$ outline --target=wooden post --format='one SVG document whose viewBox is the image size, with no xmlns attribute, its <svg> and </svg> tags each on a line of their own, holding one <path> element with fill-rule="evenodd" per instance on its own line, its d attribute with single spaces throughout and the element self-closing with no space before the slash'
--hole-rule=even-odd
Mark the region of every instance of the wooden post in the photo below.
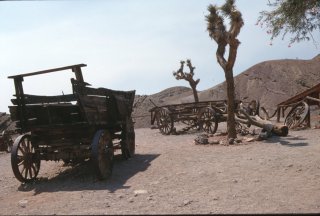
<svg viewBox="0 0 320 216">
<path fill-rule="evenodd" d="M 24 77 L 17 76 L 19 77 L 15 77 L 14 80 L 16 95 L 18 108 L 19 118 L 21 126 L 22 132 L 24 132 L 26 131 L 27 123 L 27 119 L 25 109 L 26 111 L 25 104 L 25 99 L 24 94 L 23 87 L 22 83 L 24 79 L 22 78 Z"/>
<path fill-rule="evenodd" d="M 76 80 L 80 82 L 84 82 L 84 81 L 82 73 L 81 68 L 82 67 L 76 66 L 72 68 L 72 70 L 75 74 L 76 78 Z"/>
</svg>

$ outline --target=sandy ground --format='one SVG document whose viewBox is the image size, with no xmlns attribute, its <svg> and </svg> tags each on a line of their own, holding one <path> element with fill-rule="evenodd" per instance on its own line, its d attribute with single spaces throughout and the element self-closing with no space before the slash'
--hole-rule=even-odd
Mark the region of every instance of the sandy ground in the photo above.
<svg viewBox="0 0 320 216">
<path fill-rule="evenodd" d="M 312 129 L 300 131 L 290 131 L 289 136 L 284 138 L 273 137 L 266 141 L 245 143 L 237 145 L 197 145 L 193 143 L 196 133 L 191 134 L 163 136 L 158 130 L 144 129 L 136 129 L 136 157 L 126 161 L 117 156 L 112 177 L 109 181 L 97 181 L 91 168 L 90 161 L 76 167 L 63 166 L 62 162 L 42 162 L 38 180 L 34 183 L 22 185 L 14 178 L 10 163 L 10 154 L 0 153 L 0 204 L 1 214 L 78 214 L 133 214 L 228 213 L 320 213 L 320 136 L 319 129 Z"/>
</svg>

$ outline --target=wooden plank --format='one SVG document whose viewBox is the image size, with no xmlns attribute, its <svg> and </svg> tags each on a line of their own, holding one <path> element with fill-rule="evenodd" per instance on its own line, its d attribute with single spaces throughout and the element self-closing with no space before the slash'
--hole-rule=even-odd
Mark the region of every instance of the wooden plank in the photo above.
<svg viewBox="0 0 320 216">
<path fill-rule="evenodd" d="M 91 125 L 105 125 L 112 121 L 108 118 L 108 114 L 107 111 L 103 112 L 98 112 L 94 110 L 95 111 L 86 111 L 88 123 Z"/>
<path fill-rule="evenodd" d="M 109 120 L 107 111 L 110 111 L 107 107 L 107 98 L 106 96 L 102 97 L 98 96 L 93 96 L 79 95 L 79 97 L 81 108 L 89 124 L 94 125 L 98 125 L 107 124 Z"/>
<path fill-rule="evenodd" d="M 42 103 L 40 104 L 49 103 L 59 103 L 76 101 L 77 100 L 74 94 L 61 95 L 53 96 L 47 96 L 33 95 L 25 94 L 25 104 L 35 104 Z M 18 103 L 17 99 L 11 99 L 11 102 L 15 105 L 19 104 Z"/>
<path fill-rule="evenodd" d="M 131 99 L 133 93 L 134 95 L 135 91 L 123 91 L 115 90 L 104 88 L 99 88 L 81 87 L 79 85 L 79 87 L 84 89 L 83 93 L 87 95 L 93 95 L 108 96 L 113 95 L 117 97 L 122 97 L 127 99 Z"/>
<path fill-rule="evenodd" d="M 168 108 L 171 113 L 178 113 L 182 114 L 186 113 L 192 113 L 194 109 L 199 111 L 203 108 L 207 107 L 211 107 L 215 109 L 217 109 L 215 108 L 221 109 L 226 107 L 224 102 L 218 101 L 205 101 L 207 102 L 191 103 L 184 104 L 166 105 L 161 107 L 157 107 L 160 109 L 161 108 Z M 149 111 L 153 111 L 156 109 L 152 109 Z"/>
<path fill-rule="evenodd" d="M 227 101 L 225 100 L 217 100 L 215 101 L 201 101 L 196 103 L 196 102 L 185 103 L 181 104 L 174 104 L 159 106 L 160 107 L 196 107 L 200 108 L 206 106 L 213 105 L 217 105 L 221 106 L 225 103 L 227 103 Z"/>
<path fill-rule="evenodd" d="M 106 100 L 107 100 L 106 96 L 101 97 L 95 96 L 80 96 L 80 98 L 82 106 L 90 108 L 94 108 L 98 107 L 100 109 L 106 109 Z"/>
<path fill-rule="evenodd" d="M 61 123 L 70 123 L 79 121 L 83 121 L 80 111 L 79 106 L 70 104 L 52 104 L 48 105 L 27 105 L 25 108 L 25 114 L 24 118 L 29 122 L 27 123 L 33 123 L 29 126 L 38 125 L 54 124 Z M 20 108 L 19 106 L 9 106 L 10 111 L 11 115 L 11 119 L 14 121 L 21 120 L 19 116 L 17 115 Z"/>
<path fill-rule="evenodd" d="M 307 90 L 295 95 L 295 96 L 292 97 L 278 104 L 277 106 L 284 105 L 286 105 L 294 103 L 303 99 L 307 96 L 311 96 L 312 94 L 317 93 L 319 94 L 320 92 L 320 83 L 316 85 L 311 88 L 307 89 Z"/>
<path fill-rule="evenodd" d="M 36 127 L 34 127 L 32 131 L 39 132 L 50 133 L 54 133 L 54 131 L 60 131 L 65 132 L 71 130 L 79 130 L 82 128 L 88 129 L 89 127 L 88 123 L 84 121 L 82 122 L 76 122 L 68 124 L 61 124 L 43 125 L 39 125 Z"/>
<path fill-rule="evenodd" d="M 134 103 L 133 102 L 135 94 L 135 91 L 123 91 L 115 90 L 104 88 L 97 88 L 83 87 L 85 86 L 75 84 L 74 87 L 75 92 L 78 93 L 80 92 L 82 95 L 101 96 L 113 96 L 119 100 L 122 101 L 124 101 L 125 103 L 130 102 Z"/>
<path fill-rule="evenodd" d="M 90 130 L 78 129 L 70 128 L 74 130 L 72 130 L 66 131 L 66 127 L 65 130 L 48 130 L 41 133 L 37 132 L 33 132 L 33 141 L 38 144 L 54 146 L 58 146 L 63 144 L 65 145 L 76 144 L 80 145 L 80 143 L 85 144 L 90 144 L 93 138 L 94 133 Z M 51 132 L 54 131 L 54 133 Z"/>
<path fill-rule="evenodd" d="M 25 103 L 24 98 L 25 100 L 24 94 L 22 82 L 23 82 L 23 77 L 16 77 L 15 79 L 14 77 L 14 81 L 16 96 L 19 108 L 17 114 L 21 124 L 21 128 L 23 132 L 25 132 L 25 128 L 27 123 L 27 120 L 25 116 Z"/>
<path fill-rule="evenodd" d="M 310 100 L 317 101 L 315 102 L 320 102 L 320 99 L 315 98 L 307 96 L 306 98 Z"/>
<path fill-rule="evenodd" d="M 13 78 L 14 79 L 18 77 L 24 77 L 37 75 L 42 74 L 54 72 L 65 70 L 71 69 L 79 67 L 84 67 L 88 65 L 84 64 L 76 64 L 78 65 L 74 65 L 62 67 L 50 69 L 44 70 L 33 72 L 22 74 L 11 76 L 7 77 L 9 78 Z"/>
<path fill-rule="evenodd" d="M 131 116 L 133 105 L 135 95 L 135 91 L 123 91 L 113 90 L 105 88 L 91 88 L 86 86 L 82 83 L 75 80 L 72 81 L 73 86 L 73 90 L 75 94 L 81 95 L 94 96 L 103 96 L 107 97 L 107 106 L 113 115 L 115 112 L 118 118 L 124 119 L 129 116 Z"/>
</svg>

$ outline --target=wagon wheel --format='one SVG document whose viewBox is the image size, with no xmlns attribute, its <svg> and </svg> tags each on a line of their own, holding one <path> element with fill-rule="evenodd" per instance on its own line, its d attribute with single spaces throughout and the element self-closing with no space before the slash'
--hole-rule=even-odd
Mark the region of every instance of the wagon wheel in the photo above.
<svg viewBox="0 0 320 216">
<path fill-rule="evenodd" d="M 208 107 L 206 109 L 205 107 L 199 115 L 199 121 L 198 119 L 199 124 L 199 127 L 203 129 L 204 131 L 208 133 L 213 134 L 216 132 L 218 126 L 218 122 L 217 120 L 215 111 L 212 108 Z"/>
<path fill-rule="evenodd" d="M 307 103 L 306 102 L 302 102 L 298 104 L 291 109 L 286 118 L 284 123 L 289 128 L 293 129 L 297 127 L 306 120 L 307 115 L 309 111 L 309 107 Z"/>
<path fill-rule="evenodd" d="M 124 139 L 121 143 L 121 148 L 122 156 L 126 159 L 127 159 L 134 156 L 135 152 L 135 134 L 133 121 L 130 117 L 129 119 L 127 119 L 124 131 L 123 130 L 124 136 L 123 134 Z"/>
<path fill-rule="evenodd" d="M 173 122 L 172 118 L 169 113 L 170 113 L 168 109 L 166 108 L 161 108 L 157 113 L 157 114 L 156 118 L 158 127 L 161 133 L 165 135 L 169 135 L 172 132 L 173 128 Z"/>
<path fill-rule="evenodd" d="M 31 140 L 31 136 L 27 134 L 23 134 L 25 135 L 20 135 L 14 142 L 11 154 L 11 164 L 13 172 L 16 178 L 21 182 L 29 182 L 35 179 L 37 176 L 40 169 L 40 155 L 38 150 L 34 144 L 32 144 Z"/>
<path fill-rule="evenodd" d="M 111 135 L 108 131 L 104 130 L 100 130 L 95 133 L 91 146 L 92 148 L 92 158 L 95 170 L 99 179 L 102 180 L 102 179 L 106 179 L 111 176 L 113 167 L 113 162 L 114 152 L 112 140 Z"/>
</svg>

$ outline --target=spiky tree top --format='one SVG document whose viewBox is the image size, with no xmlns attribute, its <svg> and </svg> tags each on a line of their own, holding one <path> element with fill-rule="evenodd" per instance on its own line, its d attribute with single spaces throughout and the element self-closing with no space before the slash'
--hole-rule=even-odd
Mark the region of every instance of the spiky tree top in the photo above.
<svg viewBox="0 0 320 216">
<path fill-rule="evenodd" d="M 180 63 L 181 65 L 179 70 L 175 72 L 173 72 L 174 77 L 178 80 L 184 79 L 184 80 L 188 81 L 192 89 L 194 96 L 195 102 L 198 102 L 199 100 L 198 94 L 196 88 L 197 85 L 200 81 L 200 79 L 194 80 L 193 75 L 194 77 L 194 71 L 195 67 L 193 67 L 190 59 L 187 59 L 187 65 L 188 67 L 190 72 L 188 73 L 183 71 L 184 67 L 185 61 L 180 61 Z"/>
<path fill-rule="evenodd" d="M 190 59 L 187 59 L 187 65 L 189 68 L 189 73 L 183 71 L 184 67 L 185 61 L 180 61 L 181 67 L 180 65 L 180 69 L 176 72 L 173 72 L 174 77 L 178 80 L 184 79 L 185 80 L 190 82 L 194 82 L 197 85 L 199 83 L 200 79 L 197 79 L 196 82 L 193 78 L 194 74 L 194 71 L 195 67 L 193 67 Z"/>
<path fill-rule="evenodd" d="M 236 50 L 240 43 L 238 39 L 236 38 L 240 32 L 241 28 L 244 24 L 241 13 L 237 10 L 234 4 L 236 2 L 233 0 L 227 0 L 223 6 L 219 7 L 215 5 L 209 5 L 208 10 L 210 14 L 206 16 L 207 24 L 207 29 L 211 38 L 217 42 L 218 46 L 216 55 L 217 55 L 218 62 L 224 70 L 228 70 L 233 68 L 235 60 L 236 54 Z M 231 47 L 235 48 L 235 52 L 230 49 L 228 60 L 224 58 L 225 51 L 227 44 Z M 228 30 L 224 23 L 224 17 L 231 19 L 230 20 L 230 26 Z"/>
</svg>

